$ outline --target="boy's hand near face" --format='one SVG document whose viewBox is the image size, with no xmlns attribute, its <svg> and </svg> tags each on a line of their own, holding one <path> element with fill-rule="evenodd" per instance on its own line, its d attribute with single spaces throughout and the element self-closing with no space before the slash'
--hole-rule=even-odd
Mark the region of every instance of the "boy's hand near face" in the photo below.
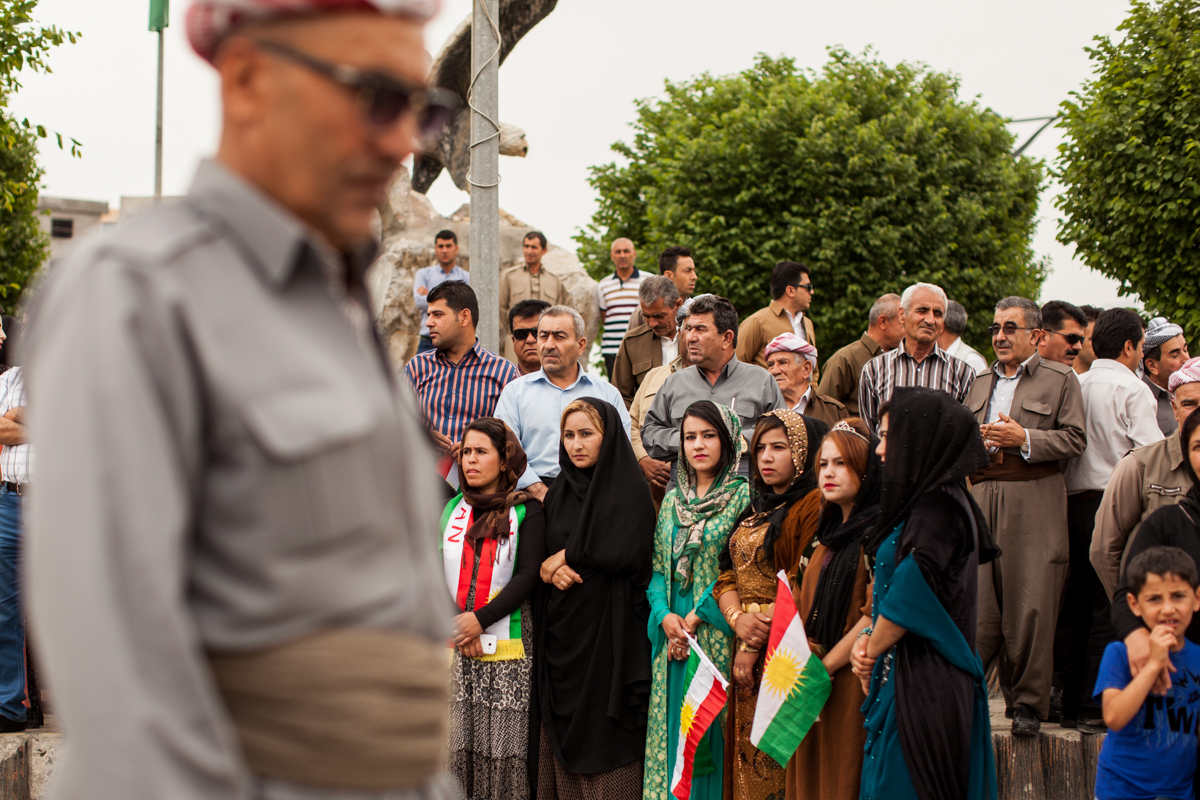
<svg viewBox="0 0 1200 800">
<path fill-rule="evenodd" d="M 1170 652 L 1179 648 L 1179 642 L 1172 626 L 1160 624 L 1154 627 L 1150 634 L 1150 652 L 1147 666 L 1155 671 L 1170 667 L 1169 656 Z"/>
</svg>

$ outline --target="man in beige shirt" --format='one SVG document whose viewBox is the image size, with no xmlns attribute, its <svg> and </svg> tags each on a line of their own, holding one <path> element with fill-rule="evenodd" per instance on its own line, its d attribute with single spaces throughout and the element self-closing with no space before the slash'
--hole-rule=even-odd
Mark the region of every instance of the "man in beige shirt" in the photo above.
<svg viewBox="0 0 1200 800">
<path fill-rule="evenodd" d="M 558 305 L 569 305 L 569 295 L 560 278 L 542 266 L 542 259 L 548 247 L 546 236 L 539 231 L 530 231 L 523 239 L 523 251 L 524 265 L 507 269 L 500 277 L 499 288 L 499 315 L 503 329 L 501 333 L 502 356 L 518 364 L 508 325 L 509 310 L 516 304 L 529 299 L 541 300 L 553 306 Z"/>
<path fill-rule="evenodd" d="M 776 337 L 783 333 L 792 333 L 816 347 L 813 325 L 807 313 L 813 298 L 814 289 L 808 266 L 792 261 L 781 261 L 773 268 L 770 281 L 772 299 L 768 306 L 753 313 L 742 322 L 738 330 L 737 355 L 739 360 L 766 368 L 765 347 Z"/>
<path fill-rule="evenodd" d="M 851 416 L 860 416 L 859 401 L 860 378 L 863 367 L 873 358 L 896 347 L 904 336 L 904 328 L 898 317 L 901 298 L 898 294 L 889 293 L 878 298 L 869 310 L 869 326 L 861 338 L 836 351 L 825 363 L 817 388 L 817 394 L 837 400 L 844 404 Z"/>
<path fill-rule="evenodd" d="M 1191 488 L 1191 480 L 1183 463 L 1184 458 L 1178 429 L 1163 440 L 1135 449 L 1119 461 L 1107 485 L 1096 517 L 1089 558 L 1110 599 L 1118 585 L 1123 556 L 1141 524 L 1148 516 L 1160 507 L 1176 504 Z M 1182 428 L 1184 420 L 1200 406 L 1200 357 L 1191 359 L 1172 375 L 1169 387 L 1172 408 L 1178 428 Z"/>
</svg>

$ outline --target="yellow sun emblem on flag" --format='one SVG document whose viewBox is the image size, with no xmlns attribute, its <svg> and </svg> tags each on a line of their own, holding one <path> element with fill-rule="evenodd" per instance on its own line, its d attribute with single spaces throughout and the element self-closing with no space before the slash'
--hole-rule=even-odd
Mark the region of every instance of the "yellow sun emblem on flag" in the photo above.
<svg viewBox="0 0 1200 800">
<path fill-rule="evenodd" d="M 492 590 L 487 599 L 488 603 L 492 602 L 500 594 L 501 590 L 497 588 Z"/>
<path fill-rule="evenodd" d="M 685 698 L 681 708 L 680 726 L 681 728 L 681 733 L 684 738 L 687 737 L 694 722 L 698 710 L 691 698 Z"/>
<path fill-rule="evenodd" d="M 798 656 L 785 647 L 780 647 L 773 654 L 764 667 L 763 682 L 773 694 L 782 698 L 788 696 L 799 683 L 801 672 L 801 666 L 798 662 Z"/>
</svg>

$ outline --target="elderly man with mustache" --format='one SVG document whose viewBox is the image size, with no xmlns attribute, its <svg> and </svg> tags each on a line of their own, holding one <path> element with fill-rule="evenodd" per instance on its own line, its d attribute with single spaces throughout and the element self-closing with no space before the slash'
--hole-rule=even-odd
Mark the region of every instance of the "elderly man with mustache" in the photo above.
<svg viewBox="0 0 1200 800">
<path fill-rule="evenodd" d="M 31 313 L 30 392 L 39 459 L 27 564 L 29 613 L 47 676 L 72 743 L 55 773 L 55 797 L 194 800 L 374 798 L 432 800 L 454 796 L 443 771 L 448 683 L 445 643 L 453 622 L 437 555 L 434 462 L 407 389 L 399 385 L 376 337 L 363 276 L 374 255 L 373 221 L 390 181 L 421 135 L 434 133 L 446 110 L 426 88 L 423 26 L 437 0 L 200 0 L 188 9 L 191 45 L 219 72 L 223 122 L 217 157 L 201 164 L 186 199 L 157 207 L 80 248 L 49 277 Z"/>
<path fill-rule="evenodd" d="M 905 334 L 897 348 L 874 358 L 863 367 L 860 380 L 859 401 L 860 415 L 874 431 L 878 431 L 880 406 L 889 401 L 896 388 L 915 386 L 943 390 L 961 402 L 965 401 L 975 378 L 975 372 L 967 362 L 954 358 L 939 347 L 938 340 L 943 333 L 947 302 L 946 294 L 939 286 L 917 282 L 902 293 L 899 315 Z"/>
</svg>

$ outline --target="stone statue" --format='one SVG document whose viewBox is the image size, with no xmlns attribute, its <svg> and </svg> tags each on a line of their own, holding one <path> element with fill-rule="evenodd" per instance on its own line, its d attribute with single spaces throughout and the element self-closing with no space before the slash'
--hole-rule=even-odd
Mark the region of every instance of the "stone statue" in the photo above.
<svg viewBox="0 0 1200 800">
<path fill-rule="evenodd" d="M 429 76 L 429 84 L 456 93 L 462 103 L 437 141 L 426 143 L 425 153 L 415 158 L 412 180 L 413 190 L 425 194 L 444 168 L 448 169 L 457 187 L 464 191 L 470 191 L 467 175 L 469 170 L 470 112 L 466 100 L 471 78 L 471 40 L 472 20 L 469 15 L 450 37 L 432 64 Z M 557 0 L 500 0 L 498 25 L 501 39 L 500 64 L 504 61 L 520 39 L 534 27 L 555 8 Z M 528 151 L 524 130 L 501 122 L 499 149 L 502 155 L 525 157 Z"/>
</svg>

